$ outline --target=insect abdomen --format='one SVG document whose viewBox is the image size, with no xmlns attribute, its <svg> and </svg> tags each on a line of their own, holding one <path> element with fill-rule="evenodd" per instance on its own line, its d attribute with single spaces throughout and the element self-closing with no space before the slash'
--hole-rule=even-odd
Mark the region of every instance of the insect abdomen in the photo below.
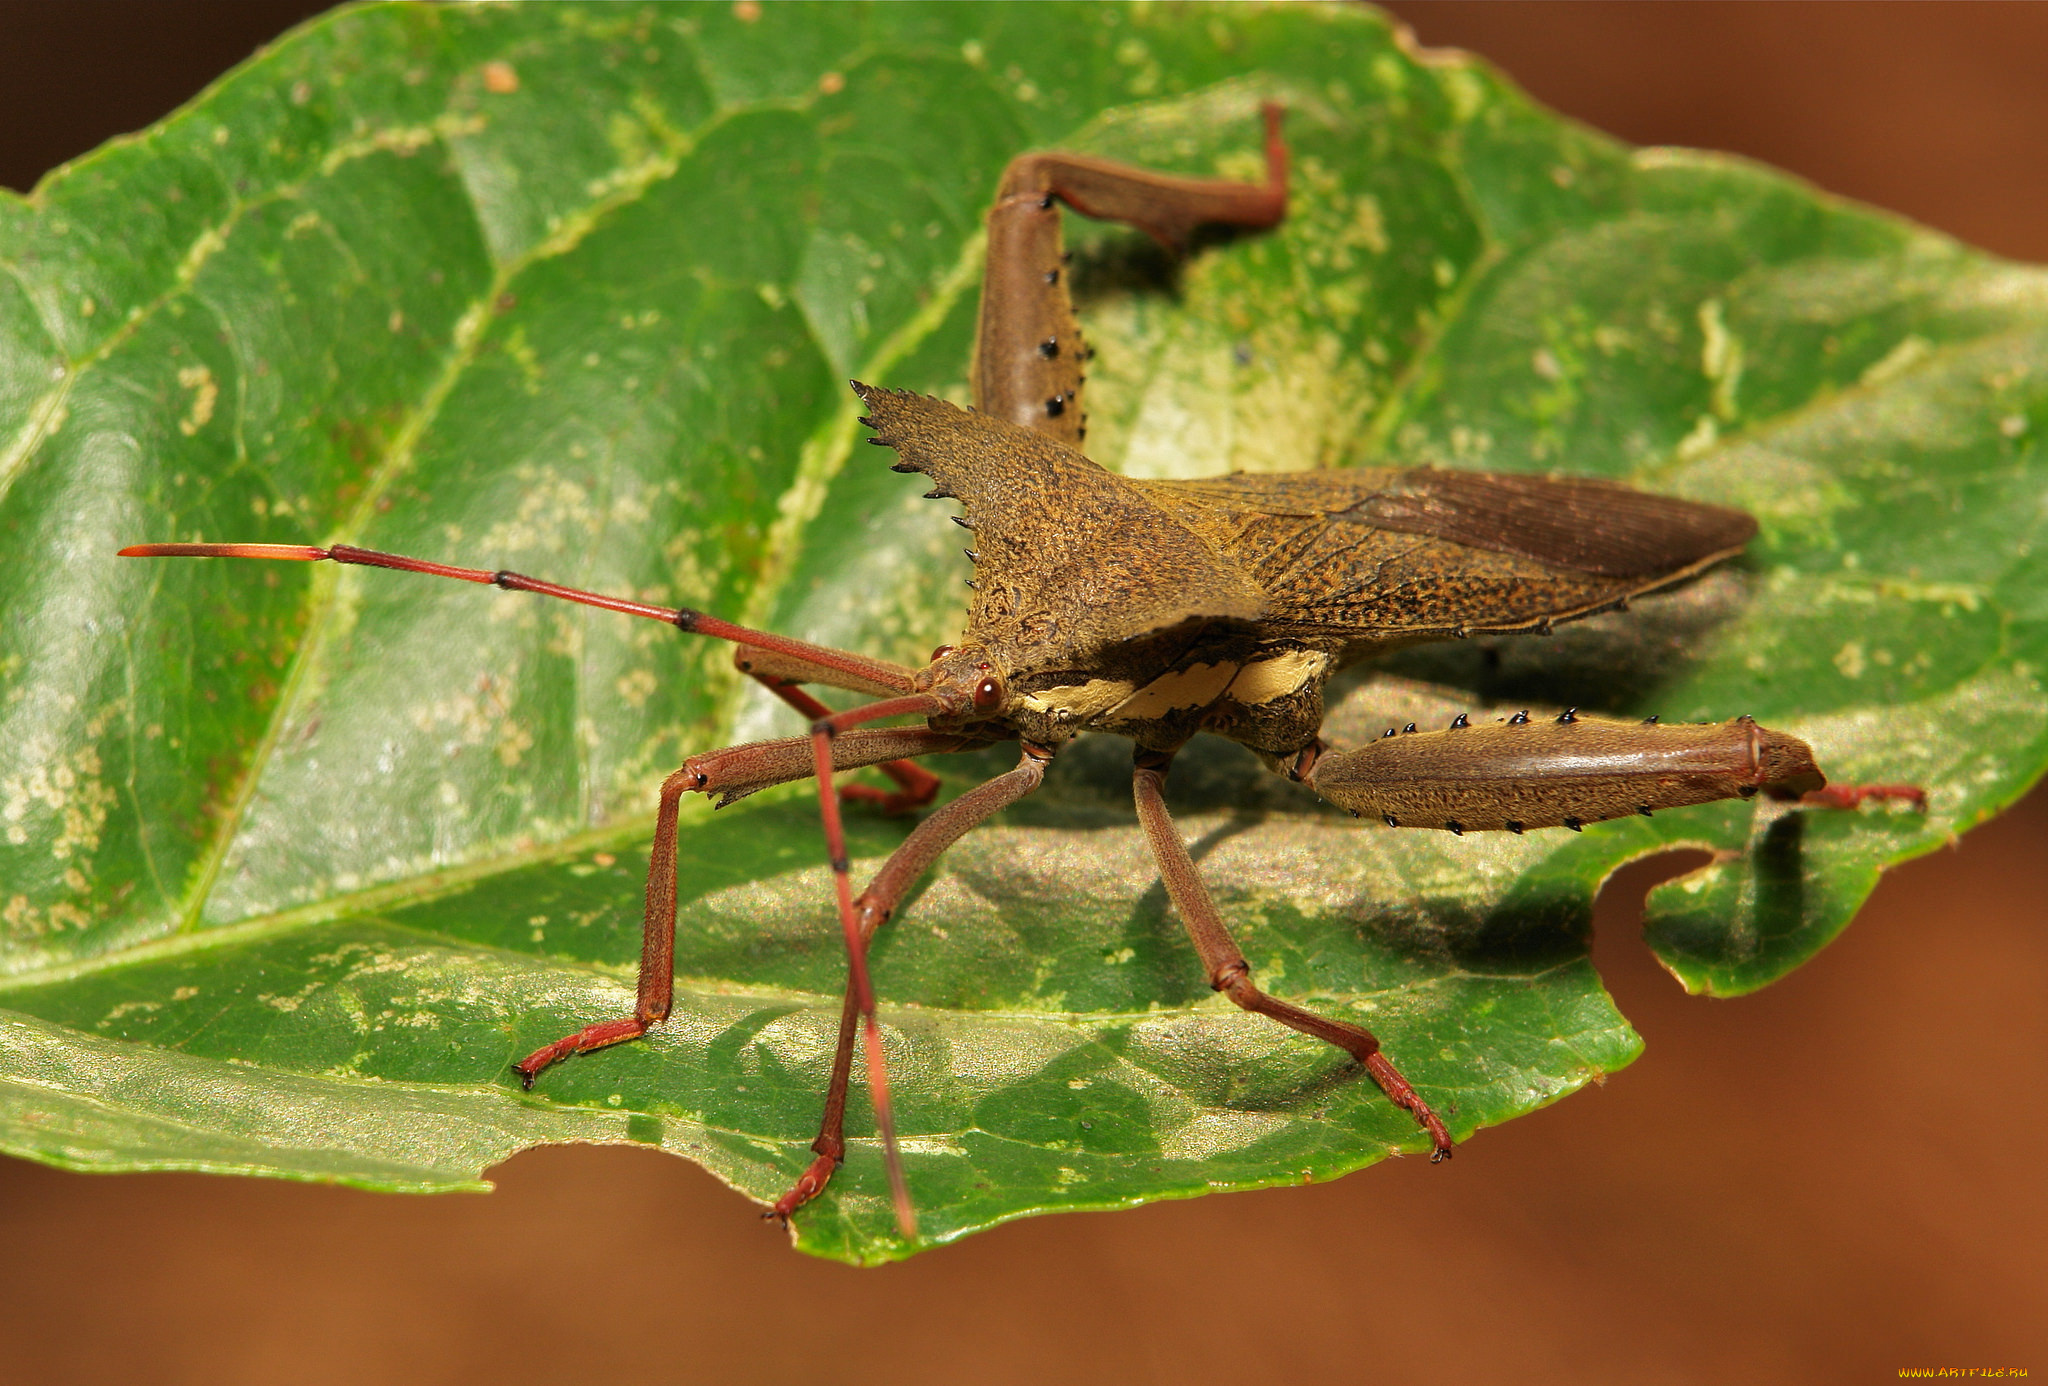
<svg viewBox="0 0 2048 1386">
<path fill-rule="evenodd" d="M 1315 763 L 1309 782 L 1318 793 L 1345 808 L 1399 825 L 1464 831 L 1569 826 L 1750 795 L 1764 788 L 1791 797 L 1825 785 L 1804 742 L 1741 717 L 1720 724 L 1664 725 L 1567 716 L 1563 718 L 1491 723 L 1428 733 L 1393 734 L 1355 750 L 1326 754 Z"/>
</svg>

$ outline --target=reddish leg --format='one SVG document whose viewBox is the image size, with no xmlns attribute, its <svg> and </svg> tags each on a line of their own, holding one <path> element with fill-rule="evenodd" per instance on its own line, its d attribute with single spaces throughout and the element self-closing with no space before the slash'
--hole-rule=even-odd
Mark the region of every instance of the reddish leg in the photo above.
<svg viewBox="0 0 2048 1386">
<path fill-rule="evenodd" d="M 593 1024 L 537 1050 L 514 1065 L 527 1089 L 542 1070 L 563 1058 L 638 1037 L 667 1016 L 672 1002 L 674 938 L 677 894 L 676 848 L 680 797 L 704 787 L 707 776 L 695 760 L 668 777 L 662 784 L 646 889 L 643 922 L 643 946 L 635 1008 L 631 1015 Z M 924 695 L 909 695 L 840 716 L 857 718 L 864 713 L 876 718 L 937 708 L 936 700 Z M 843 836 L 836 837 L 835 860 L 844 860 Z M 739 747 L 733 753 L 744 753 L 756 748 Z"/>
<path fill-rule="evenodd" d="M 1030 427 L 1077 448 L 1086 435 L 1080 401 L 1086 355 L 1069 294 L 1063 262 L 1059 202 L 1088 217 L 1132 224 L 1176 251 L 1201 224 L 1271 228 L 1284 217 L 1288 154 L 1280 134 L 1280 107 L 1264 107 L 1267 180 L 1262 185 L 1171 177 L 1094 158 L 1054 152 L 1022 155 L 1007 167 L 987 219 L 988 246 L 973 373 L 974 400 L 979 411 Z"/>
<path fill-rule="evenodd" d="M 685 763 L 684 771 L 693 777 L 691 788 L 714 797 L 721 808 L 768 787 L 811 777 L 816 772 L 812 737 L 807 735 L 734 746 L 696 756 Z M 979 749 L 996 743 L 992 740 L 954 733 L 936 732 L 924 726 L 852 730 L 833 739 L 833 766 L 836 771 L 861 769 L 911 757 Z"/>
<path fill-rule="evenodd" d="M 894 793 L 858 783 L 838 787 L 841 800 L 874 803 L 883 814 L 901 815 L 929 806 L 935 799 L 941 786 L 940 778 L 905 758 L 878 763 L 876 767 L 900 786 Z M 754 651 L 744 646 L 735 652 L 735 665 L 813 723 L 831 716 L 831 710 L 801 688 L 798 681 L 755 667 Z M 846 767 L 835 752 L 834 769 Z"/>
<path fill-rule="evenodd" d="M 1053 752 L 1027 744 L 1016 768 L 960 796 L 922 821 L 890 857 L 853 905 L 862 947 L 891 915 L 909 888 L 945 850 L 971 829 L 1037 788 Z M 824 1189 L 845 1153 L 843 1126 L 861 1000 L 850 978 L 844 1000 L 836 1052 L 820 1132 L 811 1147 L 817 1157 L 765 1216 L 784 1220 Z"/>
<path fill-rule="evenodd" d="M 542 1070 L 562 1058 L 639 1037 L 669 1014 L 673 985 L 672 969 L 677 890 L 675 850 L 680 796 L 688 791 L 719 795 L 722 804 L 774 784 L 814 774 L 811 737 L 803 737 L 734 747 L 693 758 L 663 783 L 648 879 L 643 927 L 643 949 L 634 1014 L 597 1023 L 535 1051 L 514 1066 L 527 1089 Z M 877 762 L 862 756 L 924 754 L 980 747 L 989 743 L 914 727 L 850 732 L 833 740 L 835 768 L 856 768 Z"/>
<path fill-rule="evenodd" d="M 1161 871 L 1162 880 L 1209 975 L 1211 985 L 1241 1007 L 1341 1048 L 1365 1067 L 1388 1098 L 1411 1115 L 1431 1138 L 1433 1163 L 1450 1157 L 1454 1143 L 1440 1119 L 1383 1053 L 1375 1036 L 1361 1027 L 1320 1016 L 1267 995 L 1253 984 L 1248 963 L 1234 944 L 1164 804 L 1163 783 L 1172 755 L 1141 752 L 1134 773 L 1134 792 L 1139 818 Z"/>
<path fill-rule="evenodd" d="M 1908 801 L 1916 809 L 1924 812 L 1927 807 L 1926 790 L 1919 786 L 1896 784 L 1852 785 L 1830 784 L 1822 789 L 1805 793 L 1798 799 L 1802 805 L 1853 810 L 1867 799 Z"/>
<path fill-rule="evenodd" d="M 866 960 L 864 937 L 853 904 L 848 856 L 838 796 L 833 785 L 833 742 L 840 732 L 866 722 L 911 715 L 933 716 L 947 709 L 946 702 L 933 694 L 916 694 L 883 700 L 819 719 L 811 726 L 815 771 L 829 863 L 849 960 L 849 989 L 858 1000 L 863 1032 L 867 1076 L 878 1133 L 882 1143 L 898 1226 L 905 1239 L 916 1240 L 917 1227 L 895 1135 L 884 1052 Z"/>
<path fill-rule="evenodd" d="M 541 1071 L 560 1059 L 638 1037 L 667 1017 L 672 1003 L 674 936 L 676 917 L 676 846 L 679 802 L 683 793 L 694 790 L 693 774 L 687 766 L 666 778 L 662 786 L 645 895 L 642 951 L 635 1008 L 632 1015 L 596 1023 L 534 1051 L 514 1066 L 527 1090 Z"/>
</svg>

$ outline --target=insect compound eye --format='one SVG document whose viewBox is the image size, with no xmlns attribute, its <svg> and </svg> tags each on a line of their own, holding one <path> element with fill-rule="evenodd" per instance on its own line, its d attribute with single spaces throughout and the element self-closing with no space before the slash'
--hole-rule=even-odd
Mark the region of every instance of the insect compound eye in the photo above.
<svg viewBox="0 0 2048 1386">
<path fill-rule="evenodd" d="M 1000 679 L 990 675 L 982 679 L 976 684 L 972 696 L 973 707 L 977 712 L 990 713 L 1000 706 L 1003 700 L 1003 686 Z"/>
</svg>

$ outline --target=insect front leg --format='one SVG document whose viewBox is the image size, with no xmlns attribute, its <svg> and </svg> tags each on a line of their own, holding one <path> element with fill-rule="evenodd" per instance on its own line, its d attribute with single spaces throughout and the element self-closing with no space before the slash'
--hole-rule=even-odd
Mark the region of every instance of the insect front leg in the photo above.
<svg viewBox="0 0 2048 1386">
<path fill-rule="evenodd" d="M 1267 995 L 1252 982 L 1250 967 L 1231 938 L 1165 806 L 1162 786 L 1172 758 L 1171 753 L 1140 751 L 1134 771 L 1134 793 L 1138 814 L 1167 890 L 1208 973 L 1210 985 L 1239 1006 L 1342 1049 L 1364 1066 L 1390 1100 L 1409 1113 L 1431 1138 L 1433 1163 L 1451 1156 L 1453 1141 L 1441 1120 L 1383 1052 L 1375 1035 L 1362 1027 L 1326 1018 Z"/>
<path fill-rule="evenodd" d="M 1741 717 L 1719 724 L 1667 724 L 1583 717 L 1571 710 L 1555 718 L 1533 718 L 1525 711 L 1495 722 L 1474 725 L 1462 714 L 1446 730 L 1419 733 L 1412 723 L 1361 748 L 1323 753 L 1308 770 L 1306 782 L 1331 802 L 1395 826 L 1464 831 L 1566 827 L 1767 792 L 1774 797 L 1830 803 L 1825 779 L 1804 742 Z"/>
<path fill-rule="evenodd" d="M 898 690 L 871 684 L 856 684 L 834 670 L 805 660 L 779 656 L 770 651 L 743 645 L 734 651 L 734 665 L 811 722 L 830 716 L 831 710 L 801 688 L 803 683 L 822 683 L 883 697 Z M 896 815 L 927 807 L 934 801 L 942 784 L 938 777 L 906 758 L 871 763 L 900 787 L 894 793 L 858 783 L 836 786 L 842 800 L 874 803 L 883 814 Z M 846 768 L 835 751 L 835 768 Z M 924 754 L 923 749 L 908 754 Z"/>
<path fill-rule="evenodd" d="M 811 778 L 816 770 L 813 740 L 807 735 L 732 746 L 692 757 L 682 769 L 692 780 L 690 788 L 713 798 L 720 809 L 773 785 Z M 903 763 L 910 757 L 974 750 L 996 744 L 991 740 L 915 726 L 849 730 L 832 739 L 832 764 L 834 772 Z"/>
<path fill-rule="evenodd" d="M 1053 751 L 1027 744 L 1016 767 L 960 796 L 918 824 L 854 902 L 862 948 L 898 906 L 909 888 L 949 846 L 977 825 L 1038 788 Z M 819 1134 L 811 1147 L 817 1158 L 764 1216 L 784 1220 L 824 1189 L 845 1153 L 844 1116 L 862 1004 L 852 977 L 844 997 L 834 1060 Z"/>
<path fill-rule="evenodd" d="M 677 916 L 677 846 L 680 798 L 689 792 L 717 795 L 721 806 L 771 785 L 809 777 L 815 773 L 814 746 L 809 736 L 732 747 L 693 758 L 662 783 L 645 896 L 642 952 L 634 1010 L 630 1015 L 594 1023 L 539 1049 L 513 1065 L 528 1089 L 542 1070 L 564 1058 L 639 1037 L 667 1017 L 672 1003 L 674 939 Z M 834 770 L 884 763 L 884 758 L 978 748 L 989 742 L 919 727 L 848 730 L 833 739 Z"/>
<path fill-rule="evenodd" d="M 1147 232 L 1171 250 L 1180 250 L 1196 227 L 1211 223 L 1253 229 L 1271 227 L 1284 217 L 1288 157 L 1280 133 L 1281 108 L 1264 106 L 1267 182 L 1253 184 L 1171 177 L 1099 159 L 1062 153 L 1026 153 L 1008 165 L 987 219 L 988 245 L 973 375 L 974 400 L 980 412 L 1035 429 L 1078 449 L 1086 433 L 1080 406 L 1085 354 L 1065 277 L 1059 203 L 1091 218 L 1123 222 Z"/>
<path fill-rule="evenodd" d="M 688 766 L 668 776 L 661 787 L 656 827 L 646 887 L 643 920 L 643 943 L 634 1009 L 630 1015 L 592 1024 L 532 1052 L 514 1065 L 524 1088 L 531 1089 L 538 1073 L 563 1058 L 640 1037 L 669 1014 L 673 996 L 673 963 L 677 897 L 676 854 L 680 796 L 695 789 L 695 775 Z"/>
</svg>

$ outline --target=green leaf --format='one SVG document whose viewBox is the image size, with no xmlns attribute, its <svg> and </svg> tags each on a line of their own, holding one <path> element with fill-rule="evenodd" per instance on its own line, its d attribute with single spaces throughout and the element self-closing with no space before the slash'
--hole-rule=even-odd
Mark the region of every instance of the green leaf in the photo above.
<svg viewBox="0 0 2048 1386">
<path fill-rule="evenodd" d="M 1333 732 L 1531 704 L 1708 720 L 1743 712 L 1810 740 L 1835 778 L 1925 784 L 1932 811 L 1807 812 L 1739 803 L 1503 842 L 1384 831 L 1329 812 L 1224 744 L 1184 757 L 1171 792 L 1202 868 L 1259 977 L 1279 994 L 1369 1023 L 1462 1139 L 1627 1063 L 1640 1047 L 1585 959 L 1591 895 L 1619 862 L 1672 846 L 1708 847 L 1716 861 L 1653 895 L 1647 937 L 1688 987 L 1734 994 L 1781 977 L 1842 929 L 1884 866 L 1929 850 L 2016 798 L 2046 761 L 2048 278 L 1726 157 L 1624 147 L 1538 110 L 1483 64 L 1411 54 L 1366 10 L 1131 7 L 547 6 L 357 8 L 303 28 L 170 119 L 0 204 L 0 1149 L 77 1168 L 229 1170 L 414 1190 L 478 1187 L 486 1165 L 540 1141 L 640 1141 L 690 1156 L 755 1198 L 774 1198 L 809 1159 L 844 969 L 810 793 L 800 785 L 685 818 L 677 1015 L 650 1039 L 568 1062 L 522 1094 L 508 1063 L 569 1029 L 629 1008 L 653 787 L 690 752 L 796 728 L 785 709 L 739 685 L 724 649 L 639 622 L 450 583 L 326 565 L 115 562 L 121 544 L 186 538 L 359 543 L 694 606 L 913 663 L 959 628 L 966 572 L 951 525 L 859 439 L 847 376 L 964 398 L 984 203 L 1010 155 L 1056 145 L 1199 174 L 1256 174 L 1258 102 L 1284 101 L 1297 170 L 1287 224 L 1167 263 L 1125 231 L 1070 224 L 1080 308 L 1094 346 L 1090 447 L 1104 463 L 1151 477 L 1399 461 L 1595 473 L 1753 510 L 1764 532 L 1747 557 L 1676 593 L 1536 639 L 1413 651 L 1346 684 Z M 960 843 L 876 943 L 876 969 L 911 1183 L 929 1243 L 1021 1215 L 1340 1175 L 1421 1140 L 1338 1054 L 1210 995 L 1130 818 L 1127 754 L 1108 741 L 1064 754 L 1042 794 Z M 848 1164 L 797 1224 L 800 1247 L 858 1262 L 900 1257 L 865 1101 L 856 1094 Z M 907 829 L 855 811 L 853 852 L 871 870 Z M 942 762 L 951 792 L 1006 767 L 994 753 Z"/>
</svg>

